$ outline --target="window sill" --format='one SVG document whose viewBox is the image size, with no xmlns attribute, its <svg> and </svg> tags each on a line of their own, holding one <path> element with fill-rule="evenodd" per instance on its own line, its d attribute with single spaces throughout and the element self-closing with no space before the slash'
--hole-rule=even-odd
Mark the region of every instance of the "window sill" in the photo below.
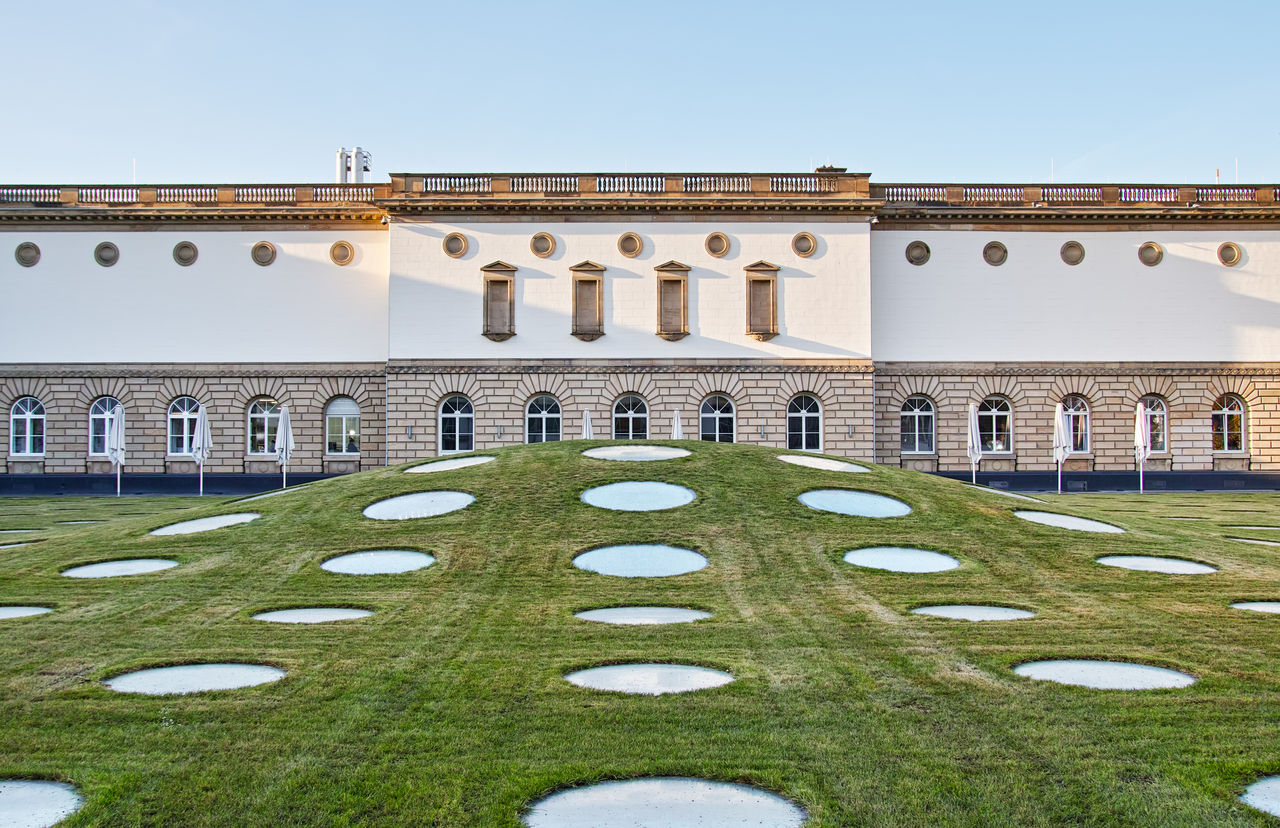
<svg viewBox="0 0 1280 828">
<path fill-rule="evenodd" d="M 352 459 L 360 457 L 360 452 L 340 452 L 336 453 L 330 452 L 326 452 L 324 456 L 327 458 L 344 459 Z"/>
<path fill-rule="evenodd" d="M 925 452 L 900 451 L 900 453 L 903 457 L 907 457 L 915 459 L 937 459 L 938 455 L 937 451 Z"/>
<path fill-rule="evenodd" d="M 593 341 L 602 337 L 605 335 L 603 331 L 573 331 L 571 335 L 579 340 L 588 342 Z"/>
<path fill-rule="evenodd" d="M 1237 457 L 1245 457 L 1249 456 L 1249 451 L 1246 449 L 1242 450 L 1212 450 L 1212 457 L 1224 457 L 1228 458 Z"/>
<path fill-rule="evenodd" d="M 45 460 L 45 454 L 19 454 L 13 453 L 8 455 L 7 459 L 17 461 L 30 461 Z"/>
<path fill-rule="evenodd" d="M 486 332 L 482 335 L 491 341 L 500 342 L 505 341 L 515 336 L 515 332 Z"/>
</svg>

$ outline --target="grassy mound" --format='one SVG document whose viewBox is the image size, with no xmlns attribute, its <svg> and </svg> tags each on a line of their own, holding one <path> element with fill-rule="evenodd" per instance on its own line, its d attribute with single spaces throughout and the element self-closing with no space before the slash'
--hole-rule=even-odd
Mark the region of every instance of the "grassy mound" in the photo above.
<svg viewBox="0 0 1280 828">
<path fill-rule="evenodd" d="M 855 475 L 780 464 L 775 449 L 687 442 L 691 457 L 625 464 L 581 457 L 584 441 L 497 450 L 495 462 L 437 474 L 405 475 L 401 466 L 332 480 L 252 503 L 92 501 L 92 516 L 139 510 L 98 525 L 54 526 L 71 502 L 0 500 L 0 528 L 41 528 L 39 543 L 0 551 L 0 603 L 51 605 L 54 614 L 0 622 L 0 777 L 49 777 L 76 783 L 87 804 L 65 824 L 332 825 L 353 824 L 518 825 L 523 808 L 552 789 L 604 779 L 666 774 L 745 782 L 781 793 L 810 812 L 810 825 L 1264 824 L 1267 818 L 1234 801 L 1247 783 L 1280 767 L 1280 617 L 1232 610 L 1230 601 L 1280 599 L 1280 548 L 1238 543 L 1223 535 L 1267 536 L 1223 526 L 1267 523 L 1280 501 L 1275 495 L 1076 496 L 1037 506 L 929 476 L 880 467 Z M 272 664 L 288 671 L 285 680 L 258 688 L 176 697 L 113 694 L 100 681 L 132 669 L 213 660 Z M 1134 693 L 1096 691 L 1031 681 L 1012 674 L 1012 665 L 1041 658 L 1106 658 L 1175 667 L 1200 678 L 1188 689 Z M 561 675 L 585 667 L 632 660 L 696 664 L 731 672 L 736 682 L 693 694 L 639 697 L 574 688 Z M 569 561 L 584 549 L 619 543 L 663 543 L 695 549 L 711 561 L 704 570 L 672 578 L 620 579 L 579 571 Z M 685 507 L 654 513 L 608 512 L 580 502 L 584 488 L 622 480 L 660 480 L 692 488 L 699 498 Z M 842 563 L 844 551 L 875 545 L 917 546 L 956 556 L 959 569 L 925 576 L 879 572 Z M 906 517 L 871 520 L 810 511 L 795 498 L 813 488 L 850 488 L 892 495 L 914 507 Z M 477 498 L 466 510 L 422 520 L 379 522 L 361 517 L 364 506 L 395 494 L 435 489 L 464 490 Z M 401 575 L 345 577 L 320 570 L 321 561 L 346 552 L 381 548 L 421 550 L 437 557 L 433 567 Z M 674 626 L 622 627 L 576 620 L 574 611 L 618 605 L 667 605 L 707 610 L 713 618 Z M 171 557 L 182 565 L 151 575 L 91 581 L 59 577 L 71 565 L 128 557 Z M 1178 576 L 1113 569 L 1092 562 L 1106 554 L 1168 555 L 1214 564 L 1213 575 Z M 916 605 L 995 603 L 1035 611 L 1028 621 L 973 623 L 908 614 Z M 259 611 L 302 606 L 348 606 L 374 610 L 369 618 L 315 626 L 268 624 L 250 618 Z M 1034 525 L 1012 516 L 1021 507 L 1068 512 L 1121 525 L 1123 535 L 1087 534 Z M 180 520 L 239 511 L 261 512 L 254 522 L 190 536 L 152 537 L 146 531 Z"/>
</svg>

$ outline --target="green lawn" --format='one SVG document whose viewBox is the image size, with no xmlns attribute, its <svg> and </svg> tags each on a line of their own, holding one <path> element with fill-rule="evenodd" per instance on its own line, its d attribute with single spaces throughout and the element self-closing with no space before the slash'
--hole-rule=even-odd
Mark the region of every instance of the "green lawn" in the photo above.
<svg viewBox="0 0 1280 828">
<path fill-rule="evenodd" d="M 0 499 L 0 528 L 35 528 L 40 542 L 0 551 L 0 603 L 51 605 L 54 613 L 0 623 L 0 777 L 55 778 L 76 784 L 87 802 L 66 824 L 299 825 L 379 824 L 516 826 L 524 808 L 553 789 L 608 778 L 675 774 L 745 782 L 781 793 L 809 811 L 809 825 L 1260 825 L 1276 821 L 1235 801 L 1246 785 L 1280 769 L 1280 617 L 1231 609 L 1232 600 L 1280 600 L 1280 548 L 1229 541 L 1224 535 L 1280 539 L 1280 532 L 1226 530 L 1228 524 L 1280 524 L 1280 494 L 1071 495 L 1037 506 L 933 477 L 885 468 L 854 475 L 789 466 L 763 448 L 691 443 L 692 457 L 653 463 L 619 463 L 581 458 L 586 442 L 502 449 L 496 463 L 422 476 L 388 469 L 320 482 L 302 491 L 235 506 L 228 499 Z M 257 688 L 177 697 L 113 694 L 100 681 L 137 668 L 200 660 L 269 663 L 289 671 L 285 680 Z M 1200 677 L 1192 688 L 1129 693 L 1065 687 L 1018 677 L 1009 668 L 1024 661 L 1057 657 L 1133 660 L 1179 669 Z M 692 663 L 729 671 L 738 679 L 725 687 L 684 695 L 638 697 L 579 689 L 560 677 L 575 668 L 637 660 Z M 578 571 L 569 561 L 585 548 L 630 541 L 668 543 L 701 551 L 711 562 L 702 572 L 664 579 L 619 579 Z M 608 513 L 578 501 L 585 487 L 626 479 L 665 480 L 695 489 L 695 503 L 660 513 Z M 963 566 L 950 572 L 911 576 L 858 569 L 840 560 L 846 550 L 871 545 L 919 546 L 955 555 Z M 795 501 L 802 491 L 825 486 L 889 493 L 915 508 L 907 517 L 875 520 L 813 512 Z M 362 507 L 391 494 L 454 487 L 477 496 L 466 510 L 420 521 L 376 522 L 361 517 Z M 419 549 L 438 556 L 436 566 L 403 575 L 356 577 L 323 572 L 318 563 L 341 552 L 375 548 Z M 708 621 L 663 627 L 619 627 L 574 619 L 575 610 L 629 604 L 687 606 L 715 613 Z M 1177 576 L 1119 570 L 1092 563 L 1101 554 L 1167 554 L 1214 564 L 1216 575 Z M 315 626 L 267 624 L 249 618 L 260 610 L 309 605 L 352 605 L 376 611 L 367 619 Z M 121 557 L 171 557 L 182 565 L 155 574 L 90 581 L 59 577 L 68 566 Z M 974 623 L 907 614 L 915 605 L 990 602 L 1034 610 L 1034 620 Z M 1018 508 L 1040 508 L 1107 520 L 1129 530 L 1123 535 L 1088 534 L 1032 525 L 1011 515 Z M 191 536 L 149 537 L 147 531 L 177 519 L 250 510 L 263 515 L 252 523 Z M 0 533 L 0 545 L 27 539 Z"/>
</svg>

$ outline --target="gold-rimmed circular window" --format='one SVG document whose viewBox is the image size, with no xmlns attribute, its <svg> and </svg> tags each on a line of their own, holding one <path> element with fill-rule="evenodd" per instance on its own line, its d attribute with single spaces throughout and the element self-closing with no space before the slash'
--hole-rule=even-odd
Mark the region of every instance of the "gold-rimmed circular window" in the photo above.
<svg viewBox="0 0 1280 828">
<path fill-rule="evenodd" d="M 796 234 L 791 241 L 791 248 L 796 255 L 805 258 L 812 256 L 817 251 L 817 242 L 815 237 L 811 233 L 805 232 L 801 232 Z"/>
<path fill-rule="evenodd" d="M 1085 257 L 1085 250 L 1083 246 L 1080 242 L 1072 240 L 1063 244 L 1060 250 L 1060 256 L 1063 262 L 1070 266 L 1075 266 L 1081 263 Z"/>
<path fill-rule="evenodd" d="M 262 241 L 255 244 L 251 250 L 251 257 L 254 263 L 260 266 L 267 266 L 272 264 L 275 260 L 277 253 L 275 246 L 268 242 Z"/>
<path fill-rule="evenodd" d="M 556 240 L 552 235 L 544 232 L 539 232 L 532 237 L 530 243 L 530 248 L 532 253 L 539 258 L 545 258 L 550 256 L 556 251 Z"/>
<path fill-rule="evenodd" d="M 1008 252 L 1006 246 L 1002 243 L 997 241 L 993 241 L 984 246 L 983 253 L 983 258 L 990 266 L 999 266 L 1005 263 L 1008 256 Z"/>
<path fill-rule="evenodd" d="M 923 265 L 930 259 L 931 251 L 928 245 L 924 242 L 920 240 L 916 240 L 909 243 L 906 247 L 904 252 L 907 261 L 911 264 L 917 266 Z"/>
<path fill-rule="evenodd" d="M 174 245 L 172 253 L 172 257 L 177 264 L 184 267 L 192 265 L 198 259 L 198 250 L 195 244 L 189 241 L 181 241 Z"/>
<path fill-rule="evenodd" d="M 26 267 L 31 267 L 38 263 L 41 256 L 41 252 L 38 246 L 31 242 L 24 242 L 17 245 L 15 252 L 15 258 L 19 265 Z"/>
<path fill-rule="evenodd" d="M 704 245 L 707 253 L 713 257 L 717 258 L 721 258 L 727 255 L 730 249 L 730 242 L 727 236 L 721 232 L 715 232 L 707 235 Z"/>
<path fill-rule="evenodd" d="M 1159 264 L 1162 260 L 1164 252 L 1162 246 L 1154 242 L 1148 241 L 1141 245 L 1138 252 L 1138 256 L 1141 263 L 1149 267 L 1153 267 Z"/>
<path fill-rule="evenodd" d="M 340 240 L 332 244 L 329 250 L 329 255 L 334 264 L 341 266 L 349 265 L 354 259 L 354 248 L 349 242 Z"/>
<path fill-rule="evenodd" d="M 1239 245 L 1233 242 L 1225 242 L 1217 248 L 1217 257 L 1222 264 L 1228 267 L 1233 267 L 1241 261 L 1242 257 L 1242 251 Z"/>
<path fill-rule="evenodd" d="M 442 246 L 445 254 L 452 258 L 460 258 L 468 252 L 469 246 L 469 242 L 466 236 L 460 233 L 453 232 L 445 236 Z"/>
<path fill-rule="evenodd" d="M 117 246 L 110 242 L 102 242 L 94 249 L 94 258 L 97 263 L 104 267 L 111 267 L 119 261 L 119 251 Z"/>
<path fill-rule="evenodd" d="M 620 253 L 626 257 L 633 258 L 639 255 L 643 250 L 643 241 L 636 233 L 628 232 L 619 237 L 617 245 Z"/>
</svg>

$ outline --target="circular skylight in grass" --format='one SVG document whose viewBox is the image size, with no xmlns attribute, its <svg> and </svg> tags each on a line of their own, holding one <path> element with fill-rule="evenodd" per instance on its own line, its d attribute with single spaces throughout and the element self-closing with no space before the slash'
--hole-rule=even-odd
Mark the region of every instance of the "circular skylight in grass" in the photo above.
<svg viewBox="0 0 1280 828">
<path fill-rule="evenodd" d="M 630 606 L 595 609 L 576 613 L 575 617 L 580 619 L 616 625 L 660 625 L 688 623 L 712 617 L 711 613 L 698 610 L 673 607 L 647 606 Z"/>
<path fill-rule="evenodd" d="M 1248 601 L 1232 603 L 1230 606 L 1237 609 L 1252 611 L 1271 614 L 1280 614 L 1280 601 Z"/>
<path fill-rule="evenodd" d="M 405 472 L 418 474 L 440 472 L 459 469 L 489 463 L 497 458 L 491 456 L 469 456 L 435 461 L 417 465 L 405 470 Z"/>
<path fill-rule="evenodd" d="M 364 516 L 376 520 L 404 520 L 436 516 L 463 509 L 470 505 L 476 498 L 472 495 L 464 492 L 452 491 L 432 491 L 402 495 L 374 503 L 363 510 Z"/>
<path fill-rule="evenodd" d="M 215 516 L 186 521 L 162 527 L 151 531 L 149 535 L 160 536 L 184 535 L 204 532 L 239 524 L 247 523 L 258 518 L 261 514 L 250 512 Z"/>
<path fill-rule="evenodd" d="M 253 619 L 275 623 L 296 624 L 312 624 L 325 623 L 363 618 L 373 615 L 371 611 L 351 608 L 325 607 L 311 607 L 280 610 L 259 613 L 254 615 Z"/>
<path fill-rule="evenodd" d="M 212 663 L 173 666 L 147 669 L 124 674 L 103 682 L 115 692 L 149 695 L 174 695 L 252 687 L 277 681 L 285 676 L 285 671 L 266 665 L 235 663 Z"/>
<path fill-rule="evenodd" d="M 1034 617 L 1035 613 L 1025 610 L 1000 606 L 978 605 L 940 605 L 921 607 L 911 610 L 911 613 L 950 619 L 974 621 L 995 621 L 1018 620 Z"/>
<path fill-rule="evenodd" d="M 1082 531 L 1100 533 L 1125 533 L 1124 529 L 1116 526 L 1098 521 L 1062 514 L 1037 511 L 1017 510 L 1012 513 L 1024 520 L 1043 525 L 1077 531 Z"/>
<path fill-rule="evenodd" d="M 73 786 L 64 783 L 40 780 L 0 779 L 0 824 L 9 828 L 47 828 L 56 824 L 72 814 L 82 806 L 83 800 Z"/>
<path fill-rule="evenodd" d="M 1195 677 L 1175 670 L 1137 663 L 1077 659 L 1030 662 L 1016 666 L 1014 672 L 1023 676 L 1067 685 L 1107 690 L 1145 690 L 1188 687 L 1196 681 Z"/>
<path fill-rule="evenodd" d="M 846 562 L 861 567 L 895 572 L 920 574 L 940 572 L 958 568 L 960 564 L 957 559 L 945 554 L 927 550 L 912 548 L 882 546 L 859 549 L 847 552 L 842 558 Z"/>
<path fill-rule="evenodd" d="M 582 493 L 581 499 L 589 505 L 610 510 L 634 512 L 665 510 L 685 505 L 696 499 L 696 492 L 685 487 L 656 481 L 628 481 L 591 488 Z"/>
<path fill-rule="evenodd" d="M 969 484 L 962 484 L 967 488 L 1009 498 L 1039 503 L 1045 503 L 1046 501 L 1030 496 L 979 485 Z"/>
<path fill-rule="evenodd" d="M 797 498 L 801 503 L 812 509 L 852 516 L 879 518 L 897 517 L 909 514 L 912 510 L 907 504 L 893 498 L 867 492 L 838 489 L 819 489 L 803 493 Z"/>
<path fill-rule="evenodd" d="M 565 680 L 579 687 L 638 695 L 659 695 L 683 693 L 718 687 L 733 681 L 734 677 L 729 673 L 698 666 L 674 664 L 638 663 L 609 665 L 577 671 L 566 675 Z"/>
<path fill-rule="evenodd" d="M 708 562 L 704 556 L 692 550 L 664 545 L 647 544 L 609 546 L 587 551 L 575 557 L 572 562 L 577 568 L 601 574 L 622 577 L 663 577 L 680 575 L 700 570 L 707 566 Z"/>
<path fill-rule="evenodd" d="M 1280 776 L 1265 777 L 1250 785 L 1239 799 L 1243 803 L 1253 808 L 1280 818 Z"/>
<path fill-rule="evenodd" d="M 1207 574 L 1217 572 L 1216 568 L 1205 564 L 1181 559 L 1152 556 L 1129 555 L 1102 556 L 1095 561 L 1102 565 L 1132 570 L 1170 574 Z"/>
<path fill-rule="evenodd" d="M 0 620 L 28 617 L 38 615 L 50 613 L 52 610 L 48 608 L 35 606 L 0 606 Z"/>
<path fill-rule="evenodd" d="M 429 567 L 435 562 L 435 558 L 429 554 L 407 550 L 369 550 L 342 555 L 325 561 L 321 565 L 321 569 L 335 573 L 361 575 L 399 574 Z"/>
<path fill-rule="evenodd" d="M 63 577 L 78 578 L 106 578 L 151 573 L 178 566 L 178 562 L 166 559 L 123 559 L 74 567 L 62 572 Z"/>
<path fill-rule="evenodd" d="M 238 500 L 237 503 L 244 503 L 291 493 L 309 488 L 312 484 L 309 483 L 283 489 L 267 492 Z"/>
<path fill-rule="evenodd" d="M 523 819 L 527 828 L 652 828 L 672 826 L 706 828 L 799 828 L 808 816 L 800 807 L 777 795 L 749 786 L 691 778 L 653 777 L 606 782 L 564 790 L 537 801 Z"/>
<path fill-rule="evenodd" d="M 608 460 L 638 462 L 666 460 L 689 456 L 690 452 L 684 449 L 660 445 L 621 445 L 594 448 L 583 451 L 583 455 L 590 458 Z"/>
<path fill-rule="evenodd" d="M 867 473 L 869 469 L 856 464 L 818 456 L 794 455 L 781 455 L 776 458 L 785 463 L 810 468 L 828 471 L 851 473 Z"/>
</svg>

